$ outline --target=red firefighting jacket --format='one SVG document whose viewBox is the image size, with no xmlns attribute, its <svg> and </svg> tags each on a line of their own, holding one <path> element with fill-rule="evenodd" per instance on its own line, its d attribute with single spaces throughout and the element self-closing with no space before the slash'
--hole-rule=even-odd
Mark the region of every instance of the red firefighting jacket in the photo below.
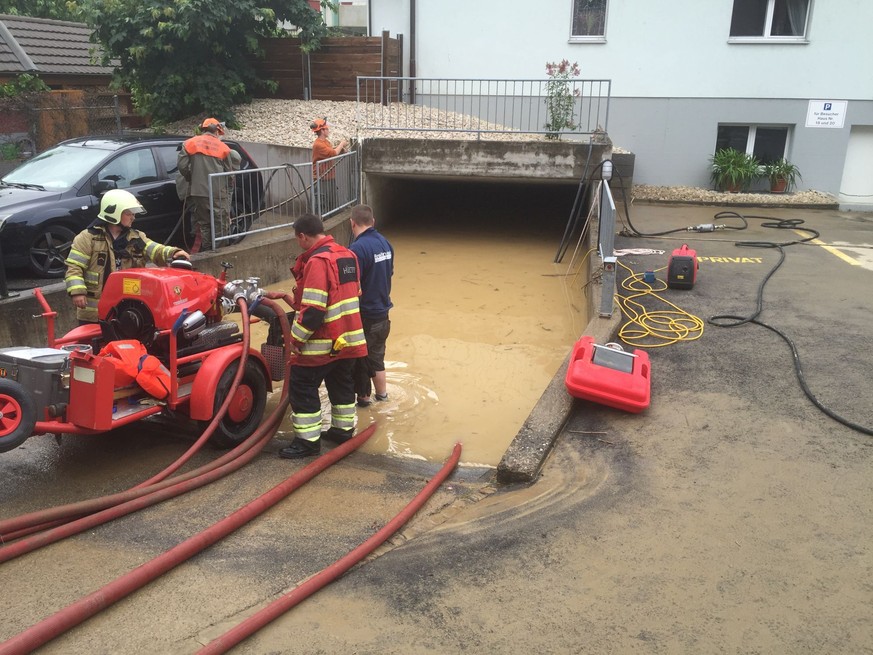
<svg viewBox="0 0 873 655">
<path fill-rule="evenodd" d="M 359 310 L 360 276 L 357 258 L 351 251 L 335 242 L 332 236 L 326 236 L 298 257 L 292 272 L 297 284 L 294 296 L 296 315 L 291 327 L 292 340 L 302 353 L 292 359 L 292 364 L 302 366 L 319 366 L 336 359 L 358 358 L 368 354 Z"/>
</svg>

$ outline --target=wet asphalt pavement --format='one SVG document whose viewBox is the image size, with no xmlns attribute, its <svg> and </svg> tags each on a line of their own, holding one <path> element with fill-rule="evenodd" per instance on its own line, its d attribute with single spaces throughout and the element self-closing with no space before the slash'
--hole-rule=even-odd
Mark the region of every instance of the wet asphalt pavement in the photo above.
<svg viewBox="0 0 873 655">
<path fill-rule="evenodd" d="M 693 290 L 666 290 L 662 296 L 707 323 L 700 338 L 652 349 L 651 407 L 635 415 L 577 399 L 538 480 L 531 486 L 498 489 L 482 471 L 458 471 L 400 534 L 373 557 L 236 648 L 238 653 L 724 653 L 729 652 L 868 653 L 873 635 L 868 609 L 873 603 L 873 438 L 831 419 L 805 396 L 795 374 L 791 349 L 776 334 L 756 324 L 717 328 L 706 321 L 717 314 L 748 316 L 756 312 L 758 287 L 779 260 L 779 250 L 737 247 L 736 240 L 787 242 L 807 235 L 763 227 L 751 218 L 747 230 L 662 238 L 617 238 L 616 248 L 664 250 L 665 254 L 630 254 L 620 259 L 636 273 L 664 267 L 671 251 L 686 242 L 702 260 Z M 364 540 L 400 510 L 433 474 L 435 467 L 354 453 L 244 529 L 43 648 L 44 653 L 189 653 Z M 801 219 L 820 232 L 822 245 L 787 245 L 785 261 L 765 285 L 759 320 L 783 331 L 796 345 L 807 385 L 822 405 L 859 426 L 873 427 L 873 402 L 870 395 L 873 216 L 832 211 L 768 209 L 750 213 Z M 276 457 L 276 441 L 251 465 L 227 480 L 0 566 L 0 585 L 10 602 L 0 618 L 0 639 L 6 638 L 209 525 L 301 466 Z M 131 484 L 184 447 L 182 437 L 159 429 L 134 441 L 108 435 L 56 445 L 50 436 L 33 439 L 0 460 L 2 516 Z M 717 207 L 636 206 L 631 220 L 642 233 L 710 222 Z M 662 306 L 647 297 L 650 312 Z"/>
</svg>

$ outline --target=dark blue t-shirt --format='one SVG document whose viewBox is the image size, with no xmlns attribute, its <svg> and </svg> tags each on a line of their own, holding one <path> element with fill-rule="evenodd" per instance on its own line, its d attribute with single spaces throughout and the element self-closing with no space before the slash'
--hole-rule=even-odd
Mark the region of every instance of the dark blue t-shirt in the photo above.
<svg viewBox="0 0 873 655">
<path fill-rule="evenodd" d="M 357 255 L 360 265 L 362 294 L 360 300 L 360 310 L 362 317 L 372 320 L 380 320 L 387 318 L 389 310 L 393 307 L 390 297 L 394 253 L 392 245 L 372 226 L 357 237 L 348 248 Z"/>
</svg>

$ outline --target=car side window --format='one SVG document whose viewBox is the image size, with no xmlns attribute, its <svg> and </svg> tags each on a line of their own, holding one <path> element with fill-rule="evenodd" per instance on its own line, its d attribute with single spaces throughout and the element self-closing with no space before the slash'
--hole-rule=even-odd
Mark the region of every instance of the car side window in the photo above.
<svg viewBox="0 0 873 655">
<path fill-rule="evenodd" d="M 97 173 L 98 180 L 110 180 L 115 182 L 117 188 L 124 189 L 141 184 L 158 181 L 159 177 L 156 165 L 150 149 L 146 148 L 124 153 L 111 161 Z"/>
<path fill-rule="evenodd" d="M 157 153 L 170 179 L 174 179 L 178 172 L 178 158 L 179 146 L 175 145 L 169 146 L 161 146 L 156 148 Z"/>
</svg>

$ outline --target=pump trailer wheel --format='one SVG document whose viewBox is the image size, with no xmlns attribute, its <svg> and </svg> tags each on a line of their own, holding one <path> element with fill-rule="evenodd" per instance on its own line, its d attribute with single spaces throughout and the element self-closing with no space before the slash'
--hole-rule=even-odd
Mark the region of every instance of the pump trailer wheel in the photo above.
<svg viewBox="0 0 873 655">
<path fill-rule="evenodd" d="M 32 435 L 36 420 L 36 408 L 34 400 L 24 387 L 17 382 L 6 379 L 0 379 L 0 452 L 5 452 L 16 448 Z"/>
<path fill-rule="evenodd" d="M 217 427 L 210 440 L 211 444 L 219 448 L 232 448 L 242 442 L 252 434 L 261 423 L 266 403 L 267 391 L 265 375 L 261 366 L 249 358 L 242 378 L 225 415 Z M 232 363 L 224 370 L 217 385 L 214 403 L 216 411 L 224 401 L 231 386 L 239 364 L 238 360 Z M 208 422 L 201 422 L 204 427 Z"/>
</svg>

